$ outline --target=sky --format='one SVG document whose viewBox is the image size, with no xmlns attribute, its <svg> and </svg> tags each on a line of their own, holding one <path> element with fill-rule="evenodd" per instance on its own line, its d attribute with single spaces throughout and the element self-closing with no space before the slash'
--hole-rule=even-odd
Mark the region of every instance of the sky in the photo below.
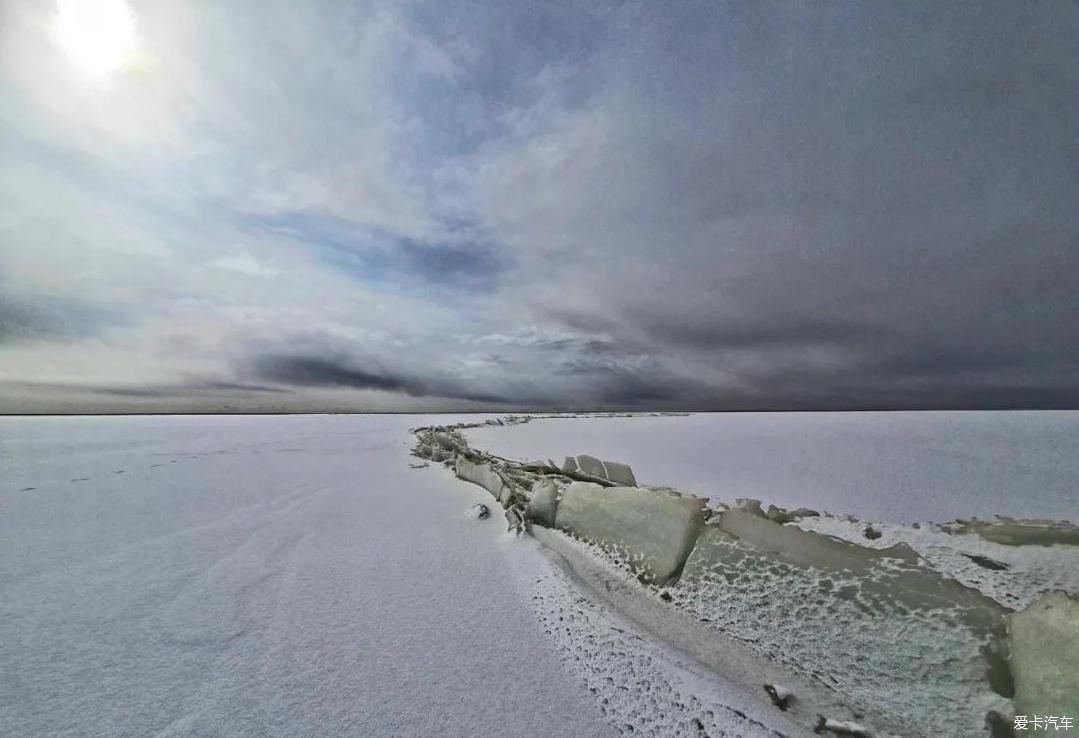
<svg viewBox="0 0 1079 738">
<path fill-rule="evenodd" d="M 253 0 L 0 0 L 0 412 L 871 409 L 1079 407 L 1079 3 L 951 2 L 828 3 L 640 2 L 356 2 Z"/>
</svg>

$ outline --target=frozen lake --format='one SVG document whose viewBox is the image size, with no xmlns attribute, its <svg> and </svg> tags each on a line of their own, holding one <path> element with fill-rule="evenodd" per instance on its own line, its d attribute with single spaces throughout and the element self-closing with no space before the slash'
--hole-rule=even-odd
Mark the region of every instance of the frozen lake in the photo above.
<svg viewBox="0 0 1079 738">
<path fill-rule="evenodd" d="M 246 736 L 615 735 L 590 694 L 566 672 L 526 601 L 514 591 L 503 526 L 495 519 L 481 525 L 461 513 L 489 495 L 439 469 L 408 469 L 409 428 L 425 419 L 405 416 L 294 416 L 282 417 L 0 418 L 0 734 L 15 736 Z"/>
<path fill-rule="evenodd" d="M 735 497 L 752 497 L 784 507 L 808 507 L 885 521 L 945 521 L 960 517 L 1001 515 L 1079 520 L 1079 411 L 1034 411 L 1030 412 L 976 412 L 737 413 L 658 417 L 535 420 L 526 425 L 468 430 L 473 446 L 512 458 L 550 458 L 561 464 L 564 456 L 583 453 L 631 464 L 640 484 L 670 485 L 686 492 L 732 502 Z"/>
<path fill-rule="evenodd" d="M 411 426 L 479 419 L 484 416 L 204 416 L 200 417 L 0 418 L 0 732 L 30 736 L 140 735 L 173 736 L 561 735 L 610 736 L 633 724 L 640 734 L 673 735 L 707 714 L 730 735 L 802 734 L 778 713 L 714 674 L 699 669 L 583 595 L 531 542 L 509 539 L 501 520 L 471 521 L 462 512 L 475 502 L 493 503 L 488 494 L 436 466 L 410 470 Z M 467 431 L 475 446 L 508 456 L 556 458 L 580 452 L 628 461 L 643 484 L 667 484 L 724 500 L 747 495 L 785 506 L 809 506 L 887 520 L 938 519 L 996 512 L 1021 516 L 1077 517 L 1079 413 L 850 413 L 846 414 L 747 414 L 548 420 Z"/>
</svg>

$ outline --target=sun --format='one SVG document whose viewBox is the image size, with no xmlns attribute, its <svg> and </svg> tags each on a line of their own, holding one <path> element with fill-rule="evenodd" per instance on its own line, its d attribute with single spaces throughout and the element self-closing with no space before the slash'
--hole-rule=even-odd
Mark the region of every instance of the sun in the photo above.
<svg viewBox="0 0 1079 738">
<path fill-rule="evenodd" d="M 136 30 L 130 7 L 125 0 L 58 0 L 54 28 L 57 40 L 73 62 L 91 76 L 103 80 L 109 79 L 132 58 L 136 44 Z"/>
</svg>

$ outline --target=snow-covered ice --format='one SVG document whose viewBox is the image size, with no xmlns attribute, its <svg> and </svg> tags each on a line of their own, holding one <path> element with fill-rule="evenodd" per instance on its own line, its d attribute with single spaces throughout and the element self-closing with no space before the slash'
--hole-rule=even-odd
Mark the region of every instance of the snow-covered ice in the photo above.
<svg viewBox="0 0 1079 738">
<path fill-rule="evenodd" d="M 1010 711 L 1008 676 L 998 639 L 1004 637 L 1006 611 L 1027 606 L 1048 589 L 1076 591 L 1079 580 L 1079 546 L 1003 545 L 978 534 L 977 527 L 894 522 L 1008 514 L 1018 517 L 1075 518 L 1074 491 L 1079 480 L 1079 467 L 1065 451 L 1079 434 L 1079 413 L 860 413 L 846 415 L 802 414 L 540 420 L 492 432 L 485 427 L 465 431 L 474 446 L 509 458 L 538 459 L 585 452 L 627 460 L 643 483 L 714 497 L 712 509 L 742 508 L 713 517 L 696 544 L 676 586 L 652 594 L 700 620 L 721 637 L 734 639 L 808 680 L 831 686 L 848 707 L 867 716 L 874 729 L 958 737 L 984 735 L 986 718 Z M 859 514 L 869 520 L 833 515 L 802 517 L 797 526 L 858 544 L 858 548 L 769 522 L 753 494 L 771 502 Z M 586 536 L 593 556 L 633 572 L 633 562 L 603 536 Z M 864 734 L 860 721 L 826 712 L 830 720 L 819 728 Z M 799 483 L 791 472 L 822 470 Z M 806 465 L 806 448 L 821 455 Z M 761 480 L 778 483 L 775 490 L 762 488 Z"/>
<path fill-rule="evenodd" d="M 461 483 L 440 467 L 408 469 L 409 428 L 425 421 L 416 417 L 286 417 L 0 418 L 0 734 L 14 736 L 480 736 L 617 735 L 583 684 L 571 677 L 523 598 L 514 590 L 500 520 L 470 521 L 461 511 L 491 498 L 479 488 Z"/>
<path fill-rule="evenodd" d="M 565 569 L 553 563 L 557 556 L 521 555 L 530 548 L 539 553 L 539 543 L 523 538 L 517 546 L 517 555 L 510 558 L 518 590 L 531 599 L 536 614 L 567 666 L 587 687 L 604 714 L 624 735 L 709 737 L 714 738 L 807 738 L 813 734 L 762 702 L 749 696 L 738 686 L 706 668 L 686 654 L 656 640 L 634 622 L 582 593 L 588 589 L 573 581 Z"/>
<path fill-rule="evenodd" d="M 1078 515 L 1079 457 L 1075 450 L 1079 432 L 1079 411 L 996 412 L 715 413 L 680 416 L 538 420 L 522 425 L 469 429 L 465 433 L 474 447 L 510 458 L 555 459 L 582 454 L 628 462 L 641 485 L 669 485 L 683 492 L 732 502 L 741 496 L 789 508 L 807 507 L 893 523 L 1001 515 L 1071 519 Z"/>
<path fill-rule="evenodd" d="M 558 528 L 595 541 L 602 541 L 606 547 L 621 549 L 635 559 L 635 567 L 646 580 L 662 584 L 677 574 L 690 550 L 703 522 L 703 504 L 701 500 L 689 497 L 678 497 L 637 488 L 619 487 L 604 488 L 597 484 L 585 482 L 573 482 L 567 488 L 557 510 L 556 519 Z"/>
<path fill-rule="evenodd" d="M 1070 597 L 1062 592 L 1054 592 L 1042 597 L 1029 608 L 1011 616 L 1009 625 L 1012 636 L 1012 670 L 1015 675 L 1017 712 L 1030 715 L 1047 714 L 1074 716 L 1079 712 L 1079 693 L 1074 687 L 1079 670 L 1079 597 Z"/>
<path fill-rule="evenodd" d="M 669 486 L 730 502 L 742 497 L 859 515 L 804 518 L 797 525 L 873 548 L 908 552 L 865 581 L 853 579 L 845 590 L 793 588 L 774 552 L 747 551 L 761 561 L 727 571 L 724 555 L 669 590 L 646 585 L 625 574 L 617 557 L 590 544 L 571 574 L 533 539 L 508 535 L 499 515 L 482 521 L 466 511 L 493 500 L 483 488 L 463 483 L 440 463 L 414 463 L 408 429 L 432 422 L 423 416 L 0 418 L 0 725 L 13 735 L 616 735 L 802 736 L 808 734 L 807 710 L 818 708 L 839 727 L 861 703 L 875 727 L 926 726 L 925 710 L 962 703 L 965 710 L 951 735 L 982 735 L 981 716 L 1002 702 L 986 690 L 977 644 L 956 620 L 909 612 L 885 619 L 862 611 L 846 590 L 911 575 L 916 557 L 1008 608 L 1023 607 L 1051 585 L 1074 590 L 1079 578 L 1078 546 L 1010 546 L 904 522 L 1001 513 L 1024 517 L 1072 518 L 1079 464 L 1065 451 L 1079 429 L 1079 413 L 897 414 L 850 413 L 541 420 L 466 430 L 474 446 L 510 457 L 547 459 L 588 453 L 629 462 L 641 484 Z M 772 707 L 762 685 L 777 684 L 795 693 L 791 712 Z M 921 663 L 915 684 L 894 668 Z M 440 416 L 436 422 L 485 421 L 489 416 Z M 842 705 L 818 691 L 821 683 L 845 697 Z M 869 650 L 898 656 L 861 663 Z M 580 565 L 600 574 L 586 587 Z M 822 605 L 815 620 L 803 610 L 812 601 Z"/>
<path fill-rule="evenodd" d="M 1079 592 L 1079 545 L 1027 546 L 1010 546 L 987 541 L 974 534 L 949 534 L 936 525 L 923 524 L 918 527 L 874 522 L 874 529 L 880 532 L 880 538 L 870 539 L 864 535 L 865 523 L 827 515 L 801 519 L 796 524 L 801 528 L 850 541 L 865 547 L 883 549 L 902 543 L 911 547 L 935 570 L 983 593 L 1008 608 L 1019 609 L 1029 606 L 1039 594 L 1053 590 Z"/>
<path fill-rule="evenodd" d="M 876 728 L 953 738 L 975 735 L 988 711 L 1005 709 L 1008 704 L 991 690 L 981 649 L 1003 612 L 995 603 L 904 558 L 858 556 L 869 549 L 813 551 L 810 544 L 825 545 L 829 539 L 794 540 L 789 546 L 773 545 L 738 527 L 736 536 L 709 525 L 689 558 L 675 594 L 674 604 L 807 679 L 815 679 L 834 688 L 852 708 L 868 716 Z M 779 534 L 810 536 L 736 510 L 722 517 L 739 515 Z M 943 711 L 952 717 L 946 726 L 936 724 Z"/>
<path fill-rule="evenodd" d="M 409 428 L 431 422 L 429 417 L 387 416 L 205 417 L 0 418 L 0 733 L 21 736 L 151 735 L 156 736 L 612 736 L 616 735 L 803 736 L 806 731 L 594 600 L 532 540 L 509 535 L 498 515 L 482 521 L 466 512 L 492 500 L 482 488 L 460 482 L 439 464 L 411 465 Z M 439 416 L 445 424 L 476 418 Z"/>
</svg>

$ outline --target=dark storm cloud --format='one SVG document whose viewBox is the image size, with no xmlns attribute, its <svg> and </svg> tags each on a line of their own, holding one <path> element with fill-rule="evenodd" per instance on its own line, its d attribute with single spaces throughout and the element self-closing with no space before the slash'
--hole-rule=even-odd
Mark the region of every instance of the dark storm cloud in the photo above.
<svg viewBox="0 0 1079 738">
<path fill-rule="evenodd" d="M 153 84 L 122 84 L 76 115 L 70 65 L 32 30 L 48 27 L 38 2 L 15 0 L 25 11 L 24 38 L 0 59 L 0 120 L 16 134 L 0 152 L 0 269 L 18 271 L 21 289 L 68 295 L 58 300 L 0 300 L 0 341 L 20 363 L 4 376 L 24 380 L 85 358 L 94 386 L 117 392 L 173 392 L 179 377 L 223 376 L 236 384 L 192 391 L 249 394 L 248 385 L 301 395 L 304 388 L 376 391 L 407 407 L 441 406 L 439 397 L 560 408 L 755 409 L 1078 406 L 1079 359 L 1079 3 L 908 0 L 883 3 L 521 2 L 304 3 L 203 5 L 166 0 L 137 8 L 144 45 L 170 62 L 142 71 Z M 65 355 L 24 350 L 29 340 L 62 343 L 126 322 L 135 328 Z M 94 305 L 124 304 L 124 315 L 95 314 Z"/>
<path fill-rule="evenodd" d="M 653 357 L 624 352 L 612 344 L 604 343 L 602 351 L 597 352 L 589 349 L 586 342 L 582 350 L 571 352 L 551 369 L 553 375 L 570 378 L 581 385 L 583 403 L 592 408 L 638 408 L 658 403 L 664 406 L 677 405 L 699 397 L 708 391 L 708 387 L 687 377 L 677 375 L 668 370 L 661 361 Z"/>
<path fill-rule="evenodd" d="M 590 395 L 597 407 L 642 407 L 650 403 L 661 402 L 668 403 L 686 400 L 687 388 L 684 384 L 670 381 L 661 377 L 644 375 L 640 373 L 612 368 L 606 368 L 602 370 L 589 373 L 594 382 Z"/>
<path fill-rule="evenodd" d="M 370 370 L 359 367 L 360 360 L 340 355 L 319 354 L 274 354 L 258 356 L 249 362 L 246 371 L 259 380 L 297 387 L 321 387 L 384 391 L 416 397 L 446 398 L 506 404 L 511 400 L 439 377 L 423 378 L 408 374 L 382 370 Z"/>
<path fill-rule="evenodd" d="M 285 355 L 262 356 L 253 362 L 253 373 L 263 380 L 298 386 L 331 386 L 381 390 L 417 395 L 426 394 L 425 388 L 413 381 L 404 378 L 366 371 L 351 366 L 346 360 L 319 356 Z"/>
<path fill-rule="evenodd" d="M 265 385 L 223 381 L 194 381 L 186 384 L 139 386 L 120 386 L 90 387 L 89 390 L 100 394 L 134 398 L 171 398 L 205 394 L 225 396 L 232 394 L 263 393 L 282 394 L 288 391 L 279 387 Z"/>
<path fill-rule="evenodd" d="M 935 351 L 923 349 L 885 355 L 871 350 L 824 366 L 779 353 L 739 377 L 739 387 L 696 396 L 699 408 L 715 410 L 777 410 L 964 409 L 1079 408 L 1079 382 L 1076 365 L 1036 359 L 1025 361 L 1007 353 L 978 355 L 954 351 Z"/>
<path fill-rule="evenodd" d="M 780 407 L 975 406 L 982 390 L 988 407 L 1057 401 L 1073 408 L 1079 360 L 1079 280 L 1079 98 L 1065 91 L 1079 86 L 1074 40 L 1079 34 L 1079 6 L 902 3 L 816 6 L 684 3 L 664 10 L 664 24 L 650 23 L 651 9 L 642 5 L 626 19 L 639 41 L 607 54 L 619 91 L 586 110 L 588 120 L 612 121 L 598 141 L 549 181 L 568 189 L 565 211 L 548 213 L 548 239 L 582 223 L 598 223 L 562 275 L 588 285 L 545 313 L 569 328 L 607 332 L 621 345 L 661 357 L 713 387 L 712 393 L 682 395 L 711 408 L 754 406 Z M 614 246 L 605 250 L 587 248 L 605 235 Z"/>
<path fill-rule="evenodd" d="M 765 316 L 757 320 L 748 319 L 741 322 L 727 321 L 715 316 L 688 316 L 635 315 L 635 325 L 644 330 L 650 340 L 662 345 L 675 345 L 699 349 L 765 349 L 773 347 L 849 344 L 854 345 L 869 342 L 881 343 L 885 340 L 884 332 L 878 327 L 853 321 L 819 320 L 809 316 L 790 316 L 787 320 L 777 319 L 769 322 Z"/>
<path fill-rule="evenodd" d="M 1050 368 L 1051 364 L 1045 362 L 1039 357 L 1024 357 L 1014 352 L 998 351 L 977 351 L 943 350 L 923 346 L 908 348 L 907 352 L 888 355 L 874 355 L 857 368 L 868 378 L 887 380 L 896 380 L 925 377 L 936 378 L 951 376 L 957 379 L 988 373 L 1021 371 L 1042 367 Z"/>
</svg>

